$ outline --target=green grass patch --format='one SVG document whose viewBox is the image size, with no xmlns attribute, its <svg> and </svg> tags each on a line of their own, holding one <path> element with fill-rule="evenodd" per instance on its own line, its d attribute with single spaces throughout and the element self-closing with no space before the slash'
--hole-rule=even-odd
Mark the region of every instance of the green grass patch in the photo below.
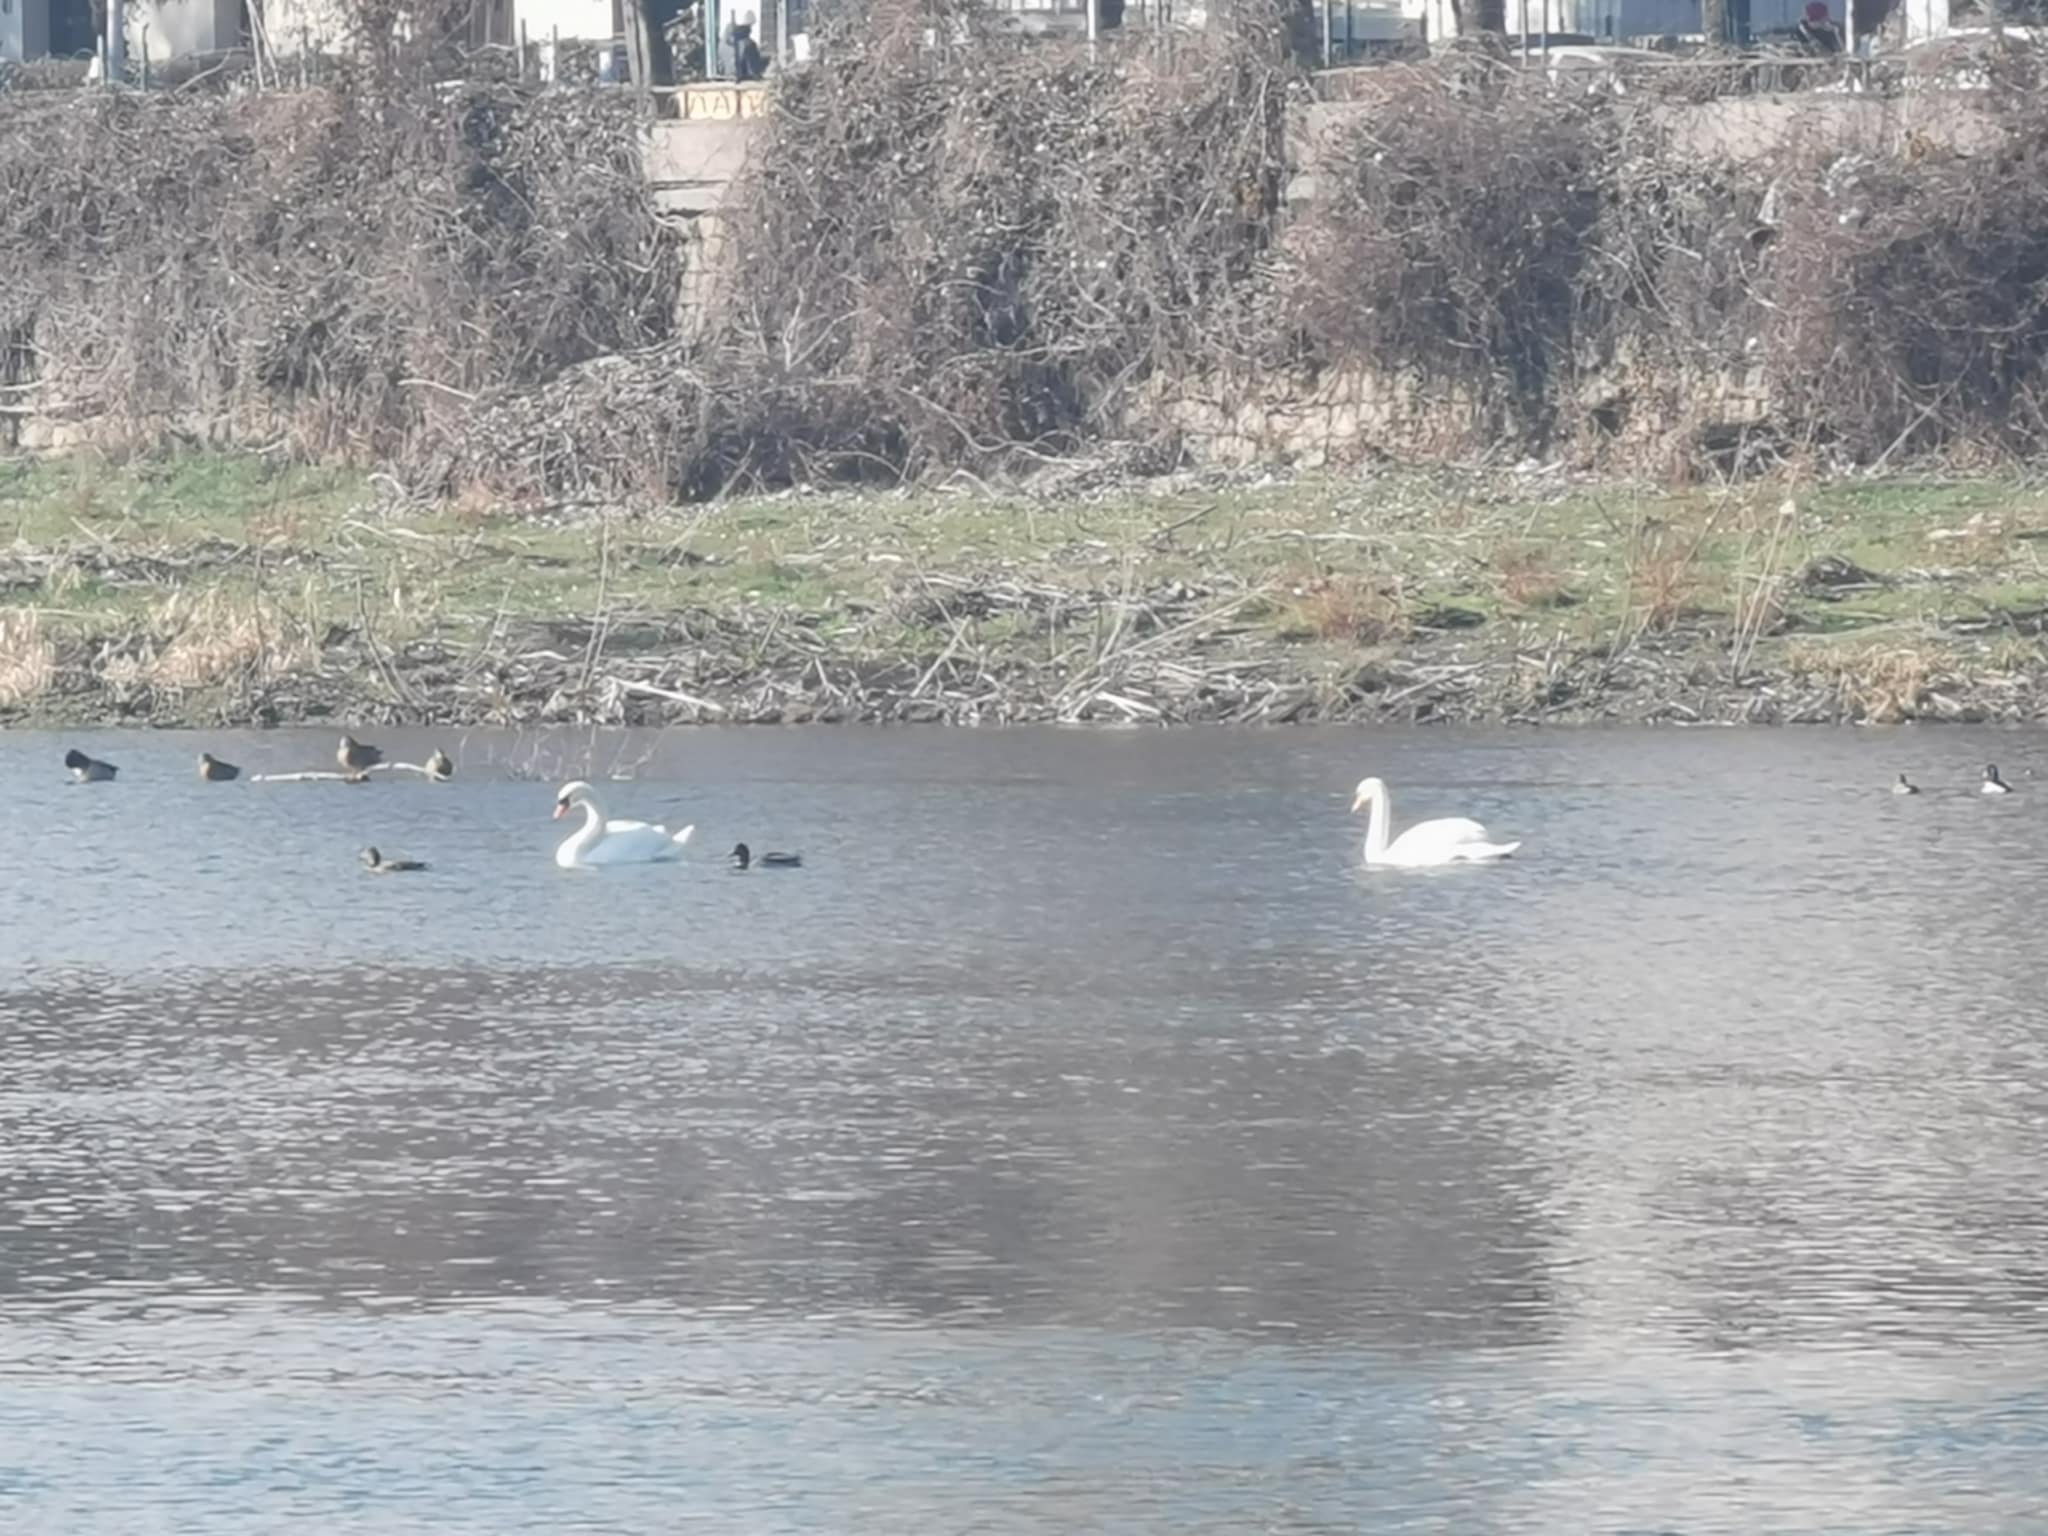
<svg viewBox="0 0 2048 1536">
<path fill-rule="evenodd" d="M 452 506 L 381 503 L 368 476 L 244 455 L 197 453 L 125 463 L 88 458 L 0 463 L 0 548 L 12 604 L 43 614 L 35 643 L 138 625 L 168 633 L 201 595 L 220 626 L 255 612 L 310 636 L 366 621 L 386 645 L 428 632 L 467 645 L 507 621 L 667 615 L 686 610 L 780 612 L 829 643 L 927 656 L 956 637 L 941 607 L 910 602 L 977 584 L 1088 597 L 1150 594 L 1180 583 L 1221 603 L 1249 596 L 1230 621 L 1237 631 L 1338 663 L 1451 634 L 1465 643 L 1602 645 L 1677 626 L 1737 626 L 1764 594 L 1813 639 L 2048 606 L 2048 562 L 2033 535 L 2048 527 L 2048 500 L 2039 489 L 2000 481 L 1847 483 L 1793 492 L 1797 516 L 1784 518 L 1784 486 L 1673 491 L 1424 473 L 1173 491 L 1145 487 L 1082 502 L 943 492 L 763 496 L 568 527 Z M 1014 607 L 962 621 L 965 644 L 1042 659 L 1089 636 Z M 1844 556 L 1889 584 L 1829 601 L 1799 589 L 1798 574 L 1822 555 Z M 1930 542 L 1944 528 L 1967 537 Z"/>
</svg>

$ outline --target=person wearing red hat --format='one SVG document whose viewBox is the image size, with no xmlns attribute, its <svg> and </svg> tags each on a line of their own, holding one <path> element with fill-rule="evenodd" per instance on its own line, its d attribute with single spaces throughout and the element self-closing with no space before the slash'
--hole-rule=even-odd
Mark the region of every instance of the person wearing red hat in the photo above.
<svg viewBox="0 0 2048 1536">
<path fill-rule="evenodd" d="M 1832 22 L 1826 0 L 1810 0 L 1805 9 L 1804 17 L 1796 29 L 1801 42 L 1813 51 L 1834 54 L 1842 52 L 1843 42 L 1840 32 Z"/>
</svg>

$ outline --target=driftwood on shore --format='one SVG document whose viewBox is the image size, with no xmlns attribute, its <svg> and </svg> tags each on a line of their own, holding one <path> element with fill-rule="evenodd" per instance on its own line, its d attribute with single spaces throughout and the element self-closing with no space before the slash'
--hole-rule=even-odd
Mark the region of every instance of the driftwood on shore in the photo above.
<svg viewBox="0 0 2048 1536">
<path fill-rule="evenodd" d="M 436 771 L 432 766 L 400 762 L 381 762 L 356 772 L 346 772 L 335 770 L 313 770 L 249 775 L 250 782 L 267 783 L 324 782 L 366 783 L 376 773 L 413 773 L 436 783 L 447 782 L 453 775 Z"/>
</svg>

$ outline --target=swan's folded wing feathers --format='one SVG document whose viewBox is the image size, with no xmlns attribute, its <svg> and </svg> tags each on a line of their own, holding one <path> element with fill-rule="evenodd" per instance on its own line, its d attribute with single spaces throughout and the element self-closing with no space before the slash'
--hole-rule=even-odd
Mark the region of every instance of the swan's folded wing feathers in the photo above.
<svg viewBox="0 0 2048 1536">
<path fill-rule="evenodd" d="M 1449 842 L 1486 842 L 1489 836 L 1483 825 L 1472 819 L 1454 817 L 1423 823 L 1422 828 L 1434 828 L 1443 840 Z"/>
<path fill-rule="evenodd" d="M 1392 840 L 1388 848 L 1389 855 L 1410 858 L 1422 857 L 1434 853 L 1448 856 L 1466 844 L 1484 844 L 1487 840 L 1487 833 L 1481 824 L 1466 818 L 1443 818 L 1417 823 Z"/>
<path fill-rule="evenodd" d="M 1456 851 L 1456 855 L 1461 861 L 1483 862 L 1510 857 L 1521 845 L 1520 840 L 1503 844 L 1495 844 L 1483 841 L 1461 843 Z"/>
</svg>

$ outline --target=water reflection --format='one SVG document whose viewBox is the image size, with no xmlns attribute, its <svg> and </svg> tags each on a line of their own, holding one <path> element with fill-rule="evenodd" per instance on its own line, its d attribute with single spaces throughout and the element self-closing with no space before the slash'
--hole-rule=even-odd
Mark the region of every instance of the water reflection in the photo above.
<svg viewBox="0 0 2048 1536">
<path fill-rule="evenodd" d="M 789 1312 L 878 1308 L 903 1316 L 1105 1326 L 1185 1325 L 1357 1336 L 1393 1346 L 1470 1348 L 1529 1339 L 1546 1326 L 1544 1171 L 1507 1116 L 1549 1086 L 1532 1059 L 1441 1058 L 1393 1041 L 1349 1046 L 1253 1012 L 1260 1038 L 1217 1034 L 1192 1014 L 1162 1033 L 1103 1028 L 1039 997 L 936 1006 L 931 982 L 846 993 L 785 980 L 769 1000 L 729 978 L 595 966 L 576 970 L 311 973 L 14 993 L 13 1063 L 33 1090 L 0 1095 L 0 1126 L 13 1150 L 0 1178 L 10 1240 L 0 1251 L 0 1290 L 50 1299 L 109 1281 L 283 1289 L 338 1298 L 467 1294 L 658 1299 Z"/>
<path fill-rule="evenodd" d="M 492 776 L 493 742 L 468 743 L 457 785 L 329 792 L 189 784 L 189 743 L 124 744 L 122 798 L 42 784 L 36 738 L 0 743 L 29 815 L 0 904 L 0 1446 L 0 1494 L 54 1530 L 179 1506 L 182 1530 L 267 1529 L 294 1515 L 381 1531 L 436 1517 L 474 1530 L 661 1527 L 666 1467 L 697 1467 L 696 1508 L 720 1528 L 1072 1530 L 1634 1530 L 2035 1529 L 2048 1498 L 2044 1464 L 2044 1017 L 2030 955 L 1987 890 L 2048 850 L 2048 823 L 1939 788 L 1945 762 L 1986 756 L 1968 737 L 1914 738 L 1894 762 L 1854 736 L 949 735 L 841 732 L 668 737 L 620 808 L 696 820 L 704 847 L 801 843 L 805 871 L 733 878 L 712 859 L 611 880 L 554 871 L 546 783 Z M 1494 871 L 1363 877 L 1345 794 L 1368 767 L 1396 783 L 1404 818 L 1461 809 L 1528 840 L 1527 857 Z M 358 879 L 348 860 L 372 835 L 435 863 L 417 883 Z M 238 1503 L 209 1503 L 205 1467 L 223 1456 L 253 1468 Z M 246 765 L 302 749 L 269 736 L 227 750 Z M 1903 805 L 1883 790 L 1901 766 L 1932 791 Z M 1821 1494 L 1844 1478 L 1886 1491 L 1866 1506 Z"/>
</svg>

